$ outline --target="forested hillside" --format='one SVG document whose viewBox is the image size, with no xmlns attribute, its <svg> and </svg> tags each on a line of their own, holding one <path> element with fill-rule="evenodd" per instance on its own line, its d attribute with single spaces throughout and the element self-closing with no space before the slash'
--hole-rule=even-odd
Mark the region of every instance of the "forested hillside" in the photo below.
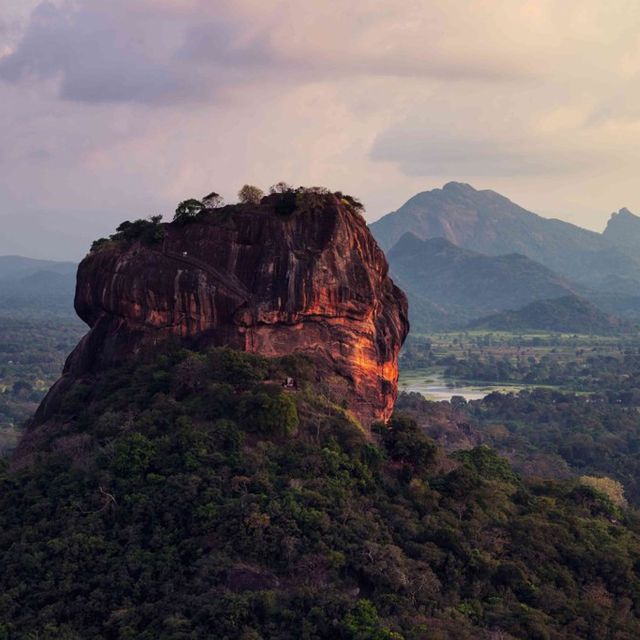
<svg viewBox="0 0 640 640">
<path fill-rule="evenodd" d="M 431 330 L 435 328 L 463 326 L 471 321 L 495 312 L 517 309 L 533 302 L 547 298 L 558 298 L 576 294 L 581 291 L 580 287 L 540 264 L 520 254 L 493 256 L 485 255 L 456 246 L 444 238 L 422 240 L 412 233 L 407 233 L 386 253 L 392 275 L 410 298 L 410 314 L 413 329 L 419 331 Z M 424 308 L 431 304 L 439 313 L 430 313 Z"/>
<path fill-rule="evenodd" d="M 470 328 L 476 328 L 499 331 L 510 331 L 514 332 L 530 330 L 605 335 L 632 329 L 632 323 L 623 321 L 602 311 L 588 301 L 575 295 L 570 295 L 551 299 L 536 300 L 519 309 L 512 311 L 505 311 L 478 319 L 470 323 Z"/>
<path fill-rule="evenodd" d="M 636 638 L 640 632 L 640 523 L 635 511 L 618 506 L 604 493 L 582 482 L 524 482 L 490 449 L 481 447 L 447 457 L 410 420 L 397 415 L 370 440 L 344 412 L 324 399 L 309 361 L 298 356 L 273 360 L 216 348 L 206 353 L 171 351 L 76 382 L 65 395 L 48 442 L 41 443 L 40 453 L 10 472 L 3 470 L 0 497 L 0 547 L 3 570 L 0 574 L 0 636 L 49 639 L 121 638 L 320 639 L 491 639 Z M 296 390 L 281 387 L 286 375 L 296 379 Z"/>
</svg>

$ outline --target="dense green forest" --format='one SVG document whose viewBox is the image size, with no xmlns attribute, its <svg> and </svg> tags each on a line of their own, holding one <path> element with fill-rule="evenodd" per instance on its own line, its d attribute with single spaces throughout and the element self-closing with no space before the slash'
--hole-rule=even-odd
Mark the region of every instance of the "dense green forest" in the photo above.
<svg viewBox="0 0 640 640">
<path fill-rule="evenodd" d="M 636 405 L 628 405 L 620 400 L 620 393 L 614 392 L 583 396 L 543 389 L 511 394 L 492 393 L 481 402 L 468 403 L 469 414 L 487 437 L 487 442 L 505 451 L 514 451 L 514 460 L 528 465 L 530 470 L 540 475 L 552 475 L 556 464 L 562 460 L 572 473 L 609 476 L 623 483 L 628 499 L 640 506 L 640 414 Z M 560 471 L 563 465 L 557 465 Z"/>
<path fill-rule="evenodd" d="M 584 481 L 522 480 L 492 449 L 482 446 L 448 456 L 408 418 L 397 414 L 388 426 L 379 425 L 373 442 L 341 410 L 325 399 L 310 362 L 300 357 L 271 360 L 223 349 L 202 353 L 179 351 L 157 355 L 153 361 L 127 365 L 71 387 L 59 413 L 58 435 L 27 468 L 2 473 L 0 496 L 0 638 L 79 639 L 92 638 L 341 639 L 549 639 L 576 638 L 629 640 L 640 636 L 640 520 L 635 509 L 618 506 L 614 497 Z M 284 390 L 280 381 L 289 374 L 299 382 L 297 391 Z"/>
<path fill-rule="evenodd" d="M 618 400 L 618 394 L 579 395 L 546 389 L 532 389 L 516 393 L 492 393 L 482 400 L 466 402 L 462 397 L 454 397 L 451 402 L 429 402 L 417 393 L 401 394 L 396 409 L 410 413 L 432 438 L 451 450 L 485 443 L 506 455 L 517 470 L 525 475 L 547 478 L 577 477 L 584 474 L 611 478 L 622 483 L 629 501 L 640 507 L 640 415 L 637 406 L 626 406 Z"/>
<path fill-rule="evenodd" d="M 8 453 L 16 444 L 22 423 L 32 415 L 43 396 L 59 376 L 65 359 L 86 330 L 86 326 L 71 312 L 47 312 L 40 310 L 27 311 L 0 312 L 0 455 Z"/>
<path fill-rule="evenodd" d="M 609 477 L 623 484 L 628 499 L 636 505 L 640 503 L 640 342 L 637 337 L 613 338 L 554 334 L 531 336 L 512 334 L 486 333 L 482 334 L 433 335 L 430 339 L 410 338 L 402 356 L 404 371 L 410 370 L 412 366 L 439 371 L 451 382 L 472 381 L 478 384 L 506 383 L 514 385 L 514 392 L 493 392 L 481 400 L 466 401 L 459 396 L 448 403 L 429 403 L 416 393 L 401 396 L 396 408 L 410 412 L 433 438 L 450 449 L 485 443 L 504 453 L 519 472 L 540 477 L 575 477 L 583 474 Z"/>
</svg>

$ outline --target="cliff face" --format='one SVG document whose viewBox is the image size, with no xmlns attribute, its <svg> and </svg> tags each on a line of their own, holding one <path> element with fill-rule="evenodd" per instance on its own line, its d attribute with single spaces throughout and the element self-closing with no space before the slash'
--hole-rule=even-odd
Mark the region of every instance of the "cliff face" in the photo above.
<svg viewBox="0 0 640 640">
<path fill-rule="evenodd" d="M 177 339 L 188 347 L 225 346 L 270 356 L 302 352 L 315 358 L 320 382 L 336 402 L 344 401 L 365 426 L 390 416 L 397 392 L 397 356 L 408 330 L 406 297 L 389 279 L 387 262 L 360 215 L 332 195 L 325 195 L 318 206 L 283 216 L 274 213 L 275 196 L 266 197 L 259 206 L 240 205 L 206 212 L 198 220 L 183 224 L 164 224 L 164 241 L 150 245 L 139 242 L 113 244 L 92 252 L 79 265 L 75 302 L 76 312 L 91 328 L 69 357 L 61 381 L 54 386 L 36 414 L 32 429 L 45 422 L 55 411 L 69 381 L 100 371 L 125 359 L 138 357 L 166 340 Z"/>
</svg>

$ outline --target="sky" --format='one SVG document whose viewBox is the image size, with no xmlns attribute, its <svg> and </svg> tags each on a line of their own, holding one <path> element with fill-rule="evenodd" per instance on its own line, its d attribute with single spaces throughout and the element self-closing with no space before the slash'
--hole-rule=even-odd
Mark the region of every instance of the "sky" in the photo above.
<svg viewBox="0 0 640 640">
<path fill-rule="evenodd" d="M 218 190 L 231 203 L 244 182 L 267 188 L 278 180 L 309 186 L 321 185 L 355 195 L 364 202 L 370 222 L 402 205 L 411 195 L 457 180 L 498 191 L 529 210 L 601 231 L 611 212 L 625 206 L 640 213 L 640 2 L 633 0 L 299 0 L 0 0 L 0 253 L 75 260 L 85 254 L 92 239 L 109 234 L 123 220 L 161 213 L 170 218 L 178 201 Z"/>
</svg>

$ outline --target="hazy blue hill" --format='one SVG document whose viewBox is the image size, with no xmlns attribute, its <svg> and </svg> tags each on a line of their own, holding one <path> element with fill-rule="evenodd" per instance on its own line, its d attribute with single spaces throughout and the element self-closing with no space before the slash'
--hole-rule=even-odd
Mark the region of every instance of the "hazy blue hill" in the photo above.
<svg viewBox="0 0 640 640">
<path fill-rule="evenodd" d="M 577 293 L 580 288 L 542 265 L 520 254 L 489 256 L 458 247 L 443 238 L 423 240 L 408 232 L 387 254 L 393 277 L 408 294 L 410 301 L 410 312 L 414 329 L 449 326 L 460 326 L 472 319 L 507 309 L 516 309 L 536 300 L 560 297 Z"/>
<path fill-rule="evenodd" d="M 41 311 L 66 312 L 73 313 L 73 299 L 75 287 L 75 274 L 77 266 L 74 262 L 59 262 L 33 259 L 17 256 L 0 256 L 0 308 L 6 312 Z"/>
<path fill-rule="evenodd" d="M 0 280 L 15 280 L 41 272 L 46 272 L 57 273 L 62 275 L 75 274 L 77 266 L 74 262 L 65 262 L 34 259 L 20 256 L 7 255 L 5 256 L 0 256 Z"/>
<path fill-rule="evenodd" d="M 637 321 L 640 317 L 640 291 L 635 295 L 631 295 L 616 293 L 615 290 L 611 293 L 601 292 L 591 292 L 587 298 L 599 308 L 604 311 L 622 318 Z"/>
<path fill-rule="evenodd" d="M 603 280 L 611 276 L 622 276 L 640 282 L 640 260 L 614 246 L 602 235 L 559 220 L 544 218 L 519 206 L 500 194 L 490 190 L 477 190 L 467 184 L 452 182 L 442 188 L 420 193 L 413 197 L 395 212 L 390 213 L 371 225 L 372 232 L 382 247 L 387 251 L 407 232 L 412 232 L 420 238 L 445 238 L 455 245 L 490 255 L 520 253 L 567 277 L 598 288 Z"/>
<path fill-rule="evenodd" d="M 603 312 L 590 302 L 577 296 L 566 296 L 555 299 L 541 300 L 533 302 L 520 309 L 513 311 L 506 311 L 483 318 L 473 322 L 470 326 L 474 328 L 511 331 L 534 330 L 550 331 L 605 335 L 629 328 L 627 324 L 615 317 Z"/>
</svg>

